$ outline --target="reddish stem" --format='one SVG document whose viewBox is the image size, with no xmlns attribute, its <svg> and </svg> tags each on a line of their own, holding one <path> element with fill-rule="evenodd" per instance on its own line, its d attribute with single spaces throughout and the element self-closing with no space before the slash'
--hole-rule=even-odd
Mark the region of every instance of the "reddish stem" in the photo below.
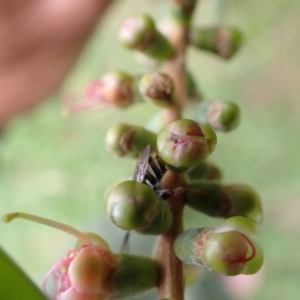
<svg viewBox="0 0 300 300">
<path fill-rule="evenodd" d="M 175 196 L 170 198 L 168 202 L 171 211 L 173 215 L 173 224 L 171 229 L 160 237 L 156 258 L 160 269 L 160 277 L 157 288 L 160 298 L 166 298 L 180 300 L 184 300 L 184 284 L 182 263 L 175 255 L 173 247 L 175 241 L 177 237 L 183 230 L 183 216 L 184 200 L 181 192 Z M 185 66 L 188 28 L 174 22 L 174 29 L 175 33 L 170 38 L 176 50 L 176 56 L 166 64 L 166 72 L 171 76 L 174 81 L 175 89 L 175 102 L 173 106 L 165 110 L 165 117 L 164 121 L 165 125 L 169 124 L 181 118 L 182 110 L 186 103 L 186 73 Z M 180 174 L 168 172 L 165 177 L 161 185 L 162 189 L 169 189 L 173 190 L 184 185 L 184 180 Z"/>
</svg>

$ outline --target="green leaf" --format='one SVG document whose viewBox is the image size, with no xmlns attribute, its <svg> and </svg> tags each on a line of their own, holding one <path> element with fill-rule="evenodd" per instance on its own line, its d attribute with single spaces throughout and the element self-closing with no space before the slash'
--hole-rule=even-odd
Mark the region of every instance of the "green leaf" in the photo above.
<svg viewBox="0 0 300 300">
<path fill-rule="evenodd" d="M 16 263 L 12 261 L 4 251 L 0 248 L 0 284 L 0 299 L 19 300 L 19 299 L 26 300 L 47 300 L 47 297 L 35 285 L 27 276 L 17 265 Z"/>
</svg>

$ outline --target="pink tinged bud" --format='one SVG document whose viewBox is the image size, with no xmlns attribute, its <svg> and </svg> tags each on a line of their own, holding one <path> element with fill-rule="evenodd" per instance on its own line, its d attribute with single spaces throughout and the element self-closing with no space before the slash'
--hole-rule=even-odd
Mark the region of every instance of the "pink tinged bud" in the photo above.
<svg viewBox="0 0 300 300">
<path fill-rule="evenodd" d="M 83 299 L 87 300 L 94 299 L 106 299 L 106 297 L 112 293 L 111 283 L 109 283 L 108 279 L 115 267 L 116 261 L 112 253 L 108 250 L 93 245 L 89 246 L 84 246 L 77 251 L 75 250 L 69 252 L 68 256 L 53 266 L 48 273 L 44 281 L 43 289 L 46 291 L 46 287 L 51 276 L 56 284 L 57 298 L 59 300 L 73 299 L 72 296 L 76 299 Z"/>
<path fill-rule="evenodd" d="M 43 284 L 43 289 L 47 295 L 46 289 L 49 279 L 53 278 L 56 289 L 56 300 L 102 300 L 107 299 L 114 292 L 112 286 L 110 279 L 114 272 L 117 260 L 114 254 L 110 252 L 109 247 L 105 240 L 93 233 L 84 233 L 70 226 L 53 220 L 21 212 L 17 212 L 4 215 L 3 220 L 7 223 L 15 219 L 25 219 L 64 231 L 72 235 L 78 239 L 77 245 L 77 249 L 69 252 L 67 256 L 53 266 L 48 273 Z"/>
<path fill-rule="evenodd" d="M 256 228 L 253 222 L 243 217 L 232 217 L 223 222 L 220 226 L 213 228 L 204 228 L 188 230 L 180 235 L 175 242 L 174 249 L 176 254 L 184 263 L 191 264 L 211 269 L 219 273 L 231 276 L 242 274 L 254 274 L 262 267 L 263 261 L 263 250 L 251 239 L 246 235 L 256 233 Z"/>
<path fill-rule="evenodd" d="M 231 232 L 215 233 L 211 234 L 207 237 L 203 253 L 203 257 L 208 266 L 215 271 L 227 275 L 234 276 L 243 273 L 246 263 L 254 258 L 256 254 L 256 249 L 252 241 L 246 236 L 235 231 L 229 231 Z M 248 255 L 248 247 L 250 251 Z"/>
<path fill-rule="evenodd" d="M 142 52 L 148 56 L 159 60 L 163 60 L 171 58 L 175 52 L 173 48 L 167 39 L 156 29 L 155 24 L 151 17 L 145 14 L 143 15 L 136 15 L 131 17 L 124 22 L 119 32 L 119 38 L 123 45 L 131 49 L 137 50 Z"/>
<path fill-rule="evenodd" d="M 91 82 L 82 95 L 78 95 L 79 98 L 83 97 L 83 100 L 76 102 L 72 102 L 77 99 L 76 95 L 67 99 L 66 104 L 66 109 L 64 112 L 66 115 L 76 113 L 84 110 L 102 108 L 114 107 L 123 108 L 128 106 L 134 103 L 134 80 L 131 76 L 124 72 L 120 71 L 114 71 L 106 74 L 98 80 Z"/>
<path fill-rule="evenodd" d="M 97 294 L 107 292 L 109 292 L 111 288 L 107 281 L 109 276 L 114 269 L 116 263 L 113 255 L 111 252 L 92 246 L 82 248 L 75 257 L 70 264 L 68 272 L 69 276 L 70 283 L 75 290 L 80 293 Z"/>
<path fill-rule="evenodd" d="M 148 45 L 152 42 L 155 37 L 156 33 L 155 25 L 153 21 L 149 16 L 145 15 L 136 15 L 127 19 L 122 25 L 119 32 L 119 37 L 122 43 L 129 48 L 137 49 L 138 50 L 142 50 L 148 47 Z"/>
<path fill-rule="evenodd" d="M 179 169 L 185 170 L 196 165 L 207 158 L 212 153 L 215 148 L 217 140 L 216 134 L 214 132 L 210 127 L 187 119 L 181 119 L 170 124 L 162 129 L 158 135 L 157 144 L 160 156 L 167 164 Z"/>
</svg>

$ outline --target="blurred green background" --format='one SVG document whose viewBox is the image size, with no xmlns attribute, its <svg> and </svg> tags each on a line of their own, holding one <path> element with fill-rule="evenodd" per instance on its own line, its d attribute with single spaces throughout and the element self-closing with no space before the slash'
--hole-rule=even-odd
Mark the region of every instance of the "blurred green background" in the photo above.
<svg viewBox="0 0 300 300">
<path fill-rule="evenodd" d="M 203 0 L 198 7 L 194 20 L 196 24 L 214 24 L 221 21 L 241 28 L 245 36 L 245 44 L 236 57 L 229 61 L 223 61 L 212 55 L 190 49 L 188 64 L 207 99 L 225 99 L 239 104 L 242 114 L 242 121 L 238 129 L 228 134 L 218 134 L 218 146 L 211 158 L 223 169 L 225 183 L 243 183 L 253 186 L 259 193 L 263 201 L 265 219 L 256 238 L 265 251 L 265 266 L 259 279 L 260 284 L 250 292 L 246 299 L 300 299 L 300 169 L 300 125 L 298 97 L 300 90 L 299 20 L 300 0 L 254 0 L 250 1 L 220 0 L 223 8 L 221 15 L 216 0 Z M 60 92 L 31 113 L 10 123 L 2 137 L 0 164 L 0 213 L 23 211 L 64 222 L 81 230 L 101 233 L 117 252 L 120 247 L 122 232 L 111 225 L 103 211 L 103 196 L 107 188 L 116 181 L 132 176 L 135 162 L 129 159 L 116 159 L 106 151 L 104 141 L 105 132 L 114 122 L 125 121 L 137 124 L 145 124 L 158 109 L 146 104 L 140 104 L 125 110 L 96 111 L 79 114 L 66 120 L 61 119 L 62 99 L 72 92 L 82 90 L 90 80 L 97 78 L 109 70 L 120 69 L 138 73 L 146 71 L 145 67 L 139 64 L 132 53 L 119 45 L 116 33 L 123 19 L 132 12 L 148 12 L 161 21 L 168 11 L 167 1 L 155 0 L 148 1 L 124 0 L 116 2 L 108 12 L 87 46 L 82 56 Z M 47 271 L 72 248 L 75 241 L 73 237 L 53 229 L 20 220 L 7 225 L 0 222 L 0 244 L 40 286 Z M 222 220 L 214 220 L 188 210 L 186 214 L 186 227 L 198 227 L 217 224 Z M 145 253 L 141 245 L 156 243 L 152 237 L 133 237 L 132 252 Z"/>
</svg>

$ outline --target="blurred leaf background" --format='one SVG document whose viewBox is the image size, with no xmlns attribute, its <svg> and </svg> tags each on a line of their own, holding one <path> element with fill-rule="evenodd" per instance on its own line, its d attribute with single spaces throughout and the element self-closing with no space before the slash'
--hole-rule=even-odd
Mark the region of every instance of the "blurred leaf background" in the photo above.
<svg viewBox="0 0 300 300">
<path fill-rule="evenodd" d="M 300 109 L 298 97 L 300 91 L 299 20 L 300 2 L 296 0 L 254 0 L 250 1 L 228 0 L 202 0 L 193 19 L 196 24 L 213 24 L 220 22 L 238 26 L 245 34 L 245 44 L 236 57 L 228 61 L 223 61 L 209 54 L 190 49 L 188 64 L 207 99 L 224 99 L 238 103 L 242 112 L 242 121 L 238 129 L 228 134 L 218 134 L 218 145 L 212 158 L 223 170 L 225 183 L 244 183 L 253 186 L 259 193 L 263 201 L 265 219 L 256 238 L 265 251 L 265 266 L 260 279 L 260 284 L 246 299 L 299 299 L 300 259 L 300 154 L 299 117 Z M 35 214 L 67 223 L 83 231 L 93 231 L 102 234 L 112 246 L 113 250 L 118 251 L 121 243 L 122 233 L 108 222 L 103 210 L 103 196 L 107 188 L 116 181 L 132 176 L 135 162 L 129 159 L 116 159 L 106 151 L 104 141 L 106 131 L 114 122 L 122 121 L 144 125 L 158 109 L 146 104 L 140 104 L 125 110 L 96 111 L 83 113 L 65 120 L 61 119 L 62 100 L 66 95 L 83 89 L 90 80 L 97 78 L 109 70 L 120 69 L 138 73 L 146 72 L 145 68 L 136 61 L 133 54 L 119 45 L 116 33 L 123 19 L 133 12 L 150 12 L 158 21 L 168 14 L 167 1 L 155 0 L 148 1 L 124 0 L 115 2 L 102 21 L 61 91 L 34 111 L 11 122 L 2 136 L 0 162 L 0 213 L 22 211 Z M 8 225 L 0 223 L 0 244 L 40 287 L 46 273 L 54 263 L 61 259 L 74 244 L 74 238 L 47 227 L 20 220 Z M 198 227 L 218 224 L 221 220 L 209 218 L 187 210 L 186 227 Z M 155 244 L 154 238 L 134 236 L 132 248 L 133 253 L 151 253 L 149 244 Z M 218 3 L 224 8 L 218 9 Z"/>
</svg>

